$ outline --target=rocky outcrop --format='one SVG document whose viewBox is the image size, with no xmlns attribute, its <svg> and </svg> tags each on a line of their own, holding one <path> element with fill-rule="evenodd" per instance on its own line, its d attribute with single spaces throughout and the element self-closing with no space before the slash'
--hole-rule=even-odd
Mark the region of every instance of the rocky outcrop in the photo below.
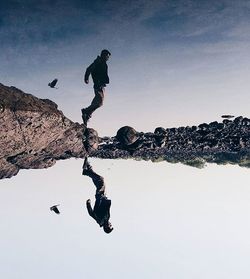
<svg viewBox="0 0 250 279">
<path fill-rule="evenodd" d="M 88 155 L 100 158 L 130 158 L 157 161 L 165 160 L 172 163 L 181 162 L 190 166 L 203 167 L 206 162 L 214 162 L 220 164 L 232 163 L 250 168 L 250 119 L 240 116 L 233 120 L 225 119 L 220 123 L 216 121 L 209 123 L 203 123 L 198 126 L 192 126 L 173 128 L 158 127 L 152 132 L 138 132 L 130 126 L 126 126 L 119 129 L 116 136 L 99 138 L 96 131 L 81 124 L 73 122 L 64 116 L 55 103 L 47 99 L 40 99 L 30 94 L 25 93 L 14 87 L 8 87 L 0 84 L 0 179 L 12 177 L 17 174 L 20 169 L 46 168 L 54 165 L 57 160 L 72 158 L 84 158 Z"/>
<path fill-rule="evenodd" d="M 0 84 L 0 178 L 7 178 L 17 174 L 20 169 L 41 168 L 46 168 L 55 164 L 56 160 L 74 157 L 79 158 L 84 158 L 87 153 L 86 149 L 83 143 L 83 135 L 86 130 L 85 126 L 73 122 L 64 116 L 62 112 L 58 110 L 57 105 L 53 102 L 47 99 L 39 99 L 30 94 L 27 94 L 14 87 L 8 87 Z"/>
<path fill-rule="evenodd" d="M 224 119 L 220 124 L 216 121 L 209 123 L 203 123 L 198 126 L 192 126 L 173 128 L 169 128 L 157 127 L 153 133 L 136 132 L 132 127 L 125 126 L 126 133 L 117 135 L 114 137 L 103 137 L 98 149 L 93 155 L 100 158 L 131 158 L 156 161 L 165 160 L 174 163 L 180 162 L 186 164 L 197 167 L 203 167 L 206 162 L 211 162 L 219 164 L 227 164 L 225 163 L 237 164 L 241 166 L 250 167 L 250 119 L 240 116 L 232 120 Z M 132 134 L 135 141 L 128 143 L 127 138 L 127 134 Z M 124 130 L 121 127 L 119 131 Z"/>
</svg>

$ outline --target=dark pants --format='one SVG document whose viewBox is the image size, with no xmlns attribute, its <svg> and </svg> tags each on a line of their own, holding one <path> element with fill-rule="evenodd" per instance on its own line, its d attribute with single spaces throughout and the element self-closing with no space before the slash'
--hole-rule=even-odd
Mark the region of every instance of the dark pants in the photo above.
<svg viewBox="0 0 250 279">
<path fill-rule="evenodd" d="M 105 92 L 104 86 L 94 86 L 94 89 L 95 95 L 89 107 L 85 108 L 86 112 L 90 115 L 97 109 L 103 105 L 104 97 L 104 90 Z"/>
<path fill-rule="evenodd" d="M 92 170 L 88 170 L 88 171 L 85 175 L 91 178 L 93 182 L 96 187 L 96 197 L 99 197 L 105 195 L 105 187 L 104 178 L 96 173 L 91 169 Z"/>
</svg>

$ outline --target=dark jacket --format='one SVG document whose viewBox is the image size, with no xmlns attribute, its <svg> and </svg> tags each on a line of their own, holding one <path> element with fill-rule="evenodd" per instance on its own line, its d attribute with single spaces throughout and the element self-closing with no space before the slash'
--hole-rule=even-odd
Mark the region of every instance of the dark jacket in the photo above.
<svg viewBox="0 0 250 279">
<path fill-rule="evenodd" d="M 105 222 L 109 221 L 110 215 L 111 200 L 110 200 L 105 196 L 104 195 L 98 196 L 97 194 L 96 199 L 96 203 L 95 201 L 94 209 L 92 209 L 91 205 L 90 200 L 86 202 L 87 209 L 90 216 L 96 220 L 96 221 L 100 226 L 101 227 L 103 226 Z"/>
<path fill-rule="evenodd" d="M 108 71 L 108 67 L 106 61 L 99 56 L 94 60 L 94 61 L 86 70 L 84 78 L 86 82 L 89 78 L 90 73 L 91 75 L 95 86 L 104 86 L 109 83 Z"/>
</svg>

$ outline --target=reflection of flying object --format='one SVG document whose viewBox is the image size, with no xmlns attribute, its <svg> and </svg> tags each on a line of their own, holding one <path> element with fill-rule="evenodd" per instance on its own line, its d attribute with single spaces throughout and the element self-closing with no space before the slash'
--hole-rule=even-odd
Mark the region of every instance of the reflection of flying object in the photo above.
<svg viewBox="0 0 250 279">
<path fill-rule="evenodd" d="M 55 79 L 47 85 L 50 86 L 52 88 L 59 89 L 55 87 L 58 81 L 57 77 L 56 79 Z"/>
<path fill-rule="evenodd" d="M 223 115 L 220 117 L 229 119 L 231 118 L 234 118 L 234 116 L 230 115 Z"/>
<path fill-rule="evenodd" d="M 60 214 L 60 212 L 57 207 L 60 205 L 58 204 L 59 205 L 55 205 L 51 207 L 50 206 L 50 210 L 55 212 L 56 214 Z"/>
</svg>

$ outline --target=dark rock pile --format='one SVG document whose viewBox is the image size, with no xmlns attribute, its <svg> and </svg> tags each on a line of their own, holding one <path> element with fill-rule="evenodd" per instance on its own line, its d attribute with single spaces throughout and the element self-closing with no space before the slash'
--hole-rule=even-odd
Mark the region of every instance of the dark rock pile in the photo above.
<svg viewBox="0 0 250 279">
<path fill-rule="evenodd" d="M 141 133 L 137 132 L 136 136 L 133 128 L 129 127 L 136 140 L 131 143 L 127 143 L 122 137 L 122 133 L 117 133 L 116 137 L 104 137 L 98 149 L 93 156 L 104 158 L 136 158 L 156 160 L 166 160 L 172 162 L 181 162 L 199 167 L 203 166 L 205 162 L 228 163 L 235 163 L 243 166 L 250 166 L 250 119 L 240 116 L 232 120 L 225 119 L 220 123 L 215 121 L 208 124 L 204 123 L 197 126 L 191 126 L 175 128 L 167 128 L 159 127 L 155 129 L 154 133 Z M 125 140 L 129 131 L 126 125 L 126 134 L 124 133 Z M 122 127 L 118 132 L 123 129 Z"/>
</svg>

